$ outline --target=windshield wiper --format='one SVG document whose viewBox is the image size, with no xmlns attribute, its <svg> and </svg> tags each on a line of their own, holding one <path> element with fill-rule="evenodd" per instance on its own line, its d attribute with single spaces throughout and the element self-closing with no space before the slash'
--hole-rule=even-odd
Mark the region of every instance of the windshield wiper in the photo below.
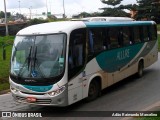
<svg viewBox="0 0 160 120">
<path fill-rule="evenodd" d="M 37 47 L 36 45 L 34 57 L 34 62 L 33 60 L 34 64 L 34 70 L 35 68 L 37 57 Z"/>
<path fill-rule="evenodd" d="M 32 45 L 29 50 L 29 54 L 27 58 L 26 58 L 24 63 L 20 69 L 18 75 L 19 77 L 21 75 L 22 71 L 25 66 L 28 60 L 28 70 L 29 72 L 29 68 L 31 60 L 31 57 Z"/>
<path fill-rule="evenodd" d="M 28 70 L 29 72 L 29 68 L 31 60 L 31 55 L 32 47 L 31 45 L 30 50 L 28 57 L 27 56 L 28 62 Z"/>
<path fill-rule="evenodd" d="M 33 62 L 34 71 L 37 64 L 37 68 L 38 70 L 44 79 L 45 76 L 39 67 L 39 65 L 37 57 L 37 47 L 36 45 L 35 52 Z"/>
</svg>

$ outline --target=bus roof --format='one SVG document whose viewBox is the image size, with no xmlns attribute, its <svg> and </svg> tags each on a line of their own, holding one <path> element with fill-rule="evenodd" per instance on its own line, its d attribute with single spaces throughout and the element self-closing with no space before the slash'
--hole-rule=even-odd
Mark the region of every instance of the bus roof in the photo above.
<svg viewBox="0 0 160 120">
<path fill-rule="evenodd" d="M 103 21 L 95 22 L 91 22 L 75 21 L 64 21 L 62 22 L 54 22 L 46 23 L 35 25 L 30 26 L 23 29 L 18 32 L 17 35 L 33 35 L 44 34 L 61 33 L 65 33 L 69 34 L 72 30 L 80 28 L 93 27 L 99 27 L 120 26 L 125 26 L 142 25 L 146 25 L 155 24 L 155 22 L 151 21 L 139 21 L 117 22 L 107 22 Z"/>
<path fill-rule="evenodd" d="M 18 32 L 17 35 L 32 35 L 45 34 L 60 33 L 68 33 L 74 29 L 77 28 L 84 28 L 87 26 L 83 23 L 85 22 L 79 21 L 63 21 L 59 22 L 54 22 L 39 24 L 30 26 L 23 29 Z"/>
</svg>

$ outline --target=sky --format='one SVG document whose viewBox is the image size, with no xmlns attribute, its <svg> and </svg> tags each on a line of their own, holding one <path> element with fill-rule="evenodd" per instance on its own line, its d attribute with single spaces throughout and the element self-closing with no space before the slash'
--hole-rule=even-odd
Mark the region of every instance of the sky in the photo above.
<svg viewBox="0 0 160 120">
<path fill-rule="evenodd" d="M 6 2 L 7 12 L 11 12 L 11 14 L 16 14 L 17 12 L 26 15 L 30 13 L 30 10 L 32 14 L 42 14 L 42 12 L 46 12 L 48 7 L 48 12 L 50 12 L 53 14 L 55 14 L 60 15 L 64 13 L 63 10 L 63 0 L 6 0 Z M 100 0 L 64 0 L 65 10 L 66 15 L 69 16 L 76 15 L 80 13 L 85 11 L 86 12 L 92 13 L 95 12 L 100 11 L 99 8 L 107 7 L 107 5 L 102 3 Z M 135 4 L 136 2 L 136 0 L 123 0 L 121 4 Z M 0 0 L 0 11 L 4 11 L 4 0 Z"/>
</svg>

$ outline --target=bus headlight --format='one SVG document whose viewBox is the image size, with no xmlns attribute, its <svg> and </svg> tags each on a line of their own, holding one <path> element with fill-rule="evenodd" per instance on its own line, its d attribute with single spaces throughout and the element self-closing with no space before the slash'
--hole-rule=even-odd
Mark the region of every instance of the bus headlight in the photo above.
<svg viewBox="0 0 160 120">
<path fill-rule="evenodd" d="M 63 86 L 58 89 L 48 93 L 50 96 L 55 96 L 60 94 L 65 90 L 65 86 Z"/>
</svg>

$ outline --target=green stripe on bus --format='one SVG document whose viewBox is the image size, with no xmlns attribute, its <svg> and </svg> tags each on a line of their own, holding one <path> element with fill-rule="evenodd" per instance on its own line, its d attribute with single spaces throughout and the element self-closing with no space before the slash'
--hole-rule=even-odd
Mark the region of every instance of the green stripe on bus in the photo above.
<svg viewBox="0 0 160 120">
<path fill-rule="evenodd" d="M 119 69 L 123 67 L 127 64 L 134 58 L 135 58 L 135 57 L 141 49 L 143 47 L 144 43 L 140 43 L 135 45 L 122 48 L 115 49 L 103 52 L 104 53 L 99 54 L 96 58 L 97 61 L 102 70 L 103 70 L 110 73 L 118 71 Z"/>
<path fill-rule="evenodd" d="M 23 85 L 24 87 L 30 90 L 37 92 L 45 92 L 50 90 L 53 86 L 54 85 L 46 86 L 33 86 L 27 85 Z"/>
</svg>

